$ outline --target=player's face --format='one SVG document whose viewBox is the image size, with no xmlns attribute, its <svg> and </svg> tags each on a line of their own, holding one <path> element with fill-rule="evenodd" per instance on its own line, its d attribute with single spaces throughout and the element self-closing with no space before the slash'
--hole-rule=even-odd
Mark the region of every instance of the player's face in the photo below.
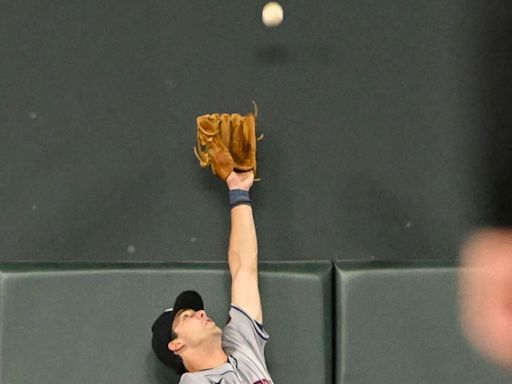
<svg viewBox="0 0 512 384">
<path fill-rule="evenodd" d="M 195 311 L 193 310 L 183 310 L 185 311 L 178 312 L 173 323 L 173 329 L 184 346 L 194 348 L 199 346 L 203 343 L 207 341 L 212 337 L 218 337 L 222 332 L 215 322 L 209 318 L 204 310 Z"/>
</svg>

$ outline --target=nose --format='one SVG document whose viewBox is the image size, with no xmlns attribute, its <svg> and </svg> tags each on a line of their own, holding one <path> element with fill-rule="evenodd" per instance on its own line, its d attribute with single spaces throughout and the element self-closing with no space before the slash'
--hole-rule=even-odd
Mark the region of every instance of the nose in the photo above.
<svg viewBox="0 0 512 384">
<path fill-rule="evenodd" d="M 200 318 L 202 319 L 206 318 L 206 312 L 204 310 L 200 310 L 196 312 L 196 315 Z"/>
</svg>

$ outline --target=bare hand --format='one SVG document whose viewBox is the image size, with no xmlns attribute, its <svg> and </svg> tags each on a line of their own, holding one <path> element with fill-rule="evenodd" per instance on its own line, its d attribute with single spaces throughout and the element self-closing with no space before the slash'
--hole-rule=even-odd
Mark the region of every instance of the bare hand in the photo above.
<svg viewBox="0 0 512 384">
<path fill-rule="evenodd" d="M 234 171 L 227 177 L 226 182 L 228 186 L 229 190 L 235 189 L 239 189 L 249 191 L 253 183 L 254 179 L 254 173 L 252 170 L 245 172 L 236 172 Z"/>
<path fill-rule="evenodd" d="M 462 266 L 466 267 L 460 273 L 461 316 L 463 328 L 468 338 L 482 353 L 496 362 L 508 368 L 512 368 L 512 308 L 512 229 L 495 229 L 493 230 L 483 230 L 472 237 L 465 245 L 462 256 Z"/>
</svg>

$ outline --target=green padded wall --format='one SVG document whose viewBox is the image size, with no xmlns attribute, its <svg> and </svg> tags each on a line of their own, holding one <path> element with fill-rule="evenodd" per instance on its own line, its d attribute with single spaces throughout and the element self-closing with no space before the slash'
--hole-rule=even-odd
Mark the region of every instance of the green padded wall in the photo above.
<svg viewBox="0 0 512 384">
<path fill-rule="evenodd" d="M 280 28 L 268 29 L 261 24 L 261 9 L 267 0 L 145 0 L 3 0 L 0 5 L 0 221 L 0 260 L 58 261 L 63 260 L 156 261 L 224 260 L 227 222 L 225 187 L 206 170 L 201 170 L 193 153 L 196 115 L 213 112 L 249 112 L 252 98 L 259 104 L 258 128 L 265 136 L 258 149 L 262 181 L 253 189 L 262 260 L 305 260 L 313 257 L 332 260 L 342 254 L 361 259 L 455 258 L 461 237 L 475 224 L 493 221 L 494 206 L 510 207 L 510 140 L 511 102 L 511 47 L 512 3 L 508 0 L 322 0 L 282 0 L 286 19 Z"/>
<path fill-rule="evenodd" d="M 203 294 L 207 310 L 218 324 L 225 324 L 229 302 L 229 277 L 226 264 L 212 263 L 208 265 L 184 264 L 79 265 L 75 264 L 35 265 L 1 265 L 0 366 L 2 384 L 29 384 L 134 383 L 157 384 L 178 382 L 174 373 L 158 361 L 151 350 L 150 339 L 152 322 L 165 309 L 171 306 L 175 296 L 183 289 L 196 289 Z M 330 263 L 274 264 L 261 265 L 260 285 L 264 310 L 264 325 L 271 337 L 266 350 L 268 365 L 275 383 L 332 383 L 332 292 L 331 281 L 332 267 Z"/>
<path fill-rule="evenodd" d="M 422 265 L 412 263 L 408 264 L 348 263 L 339 262 L 336 266 L 337 305 L 336 310 L 336 383 L 341 384 L 457 384 L 510 383 L 510 377 L 479 357 L 472 349 L 462 335 L 458 325 L 457 284 L 457 269 L 452 266 L 433 263 Z"/>
</svg>

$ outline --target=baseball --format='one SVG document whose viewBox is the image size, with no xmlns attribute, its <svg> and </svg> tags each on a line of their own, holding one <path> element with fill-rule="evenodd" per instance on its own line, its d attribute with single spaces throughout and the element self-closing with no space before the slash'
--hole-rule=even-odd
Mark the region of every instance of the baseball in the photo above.
<svg viewBox="0 0 512 384">
<path fill-rule="evenodd" d="M 262 21 L 265 26 L 270 27 L 275 27 L 281 24 L 283 20 L 283 8 L 279 3 L 275 2 L 269 2 L 263 7 L 262 16 Z"/>
</svg>

